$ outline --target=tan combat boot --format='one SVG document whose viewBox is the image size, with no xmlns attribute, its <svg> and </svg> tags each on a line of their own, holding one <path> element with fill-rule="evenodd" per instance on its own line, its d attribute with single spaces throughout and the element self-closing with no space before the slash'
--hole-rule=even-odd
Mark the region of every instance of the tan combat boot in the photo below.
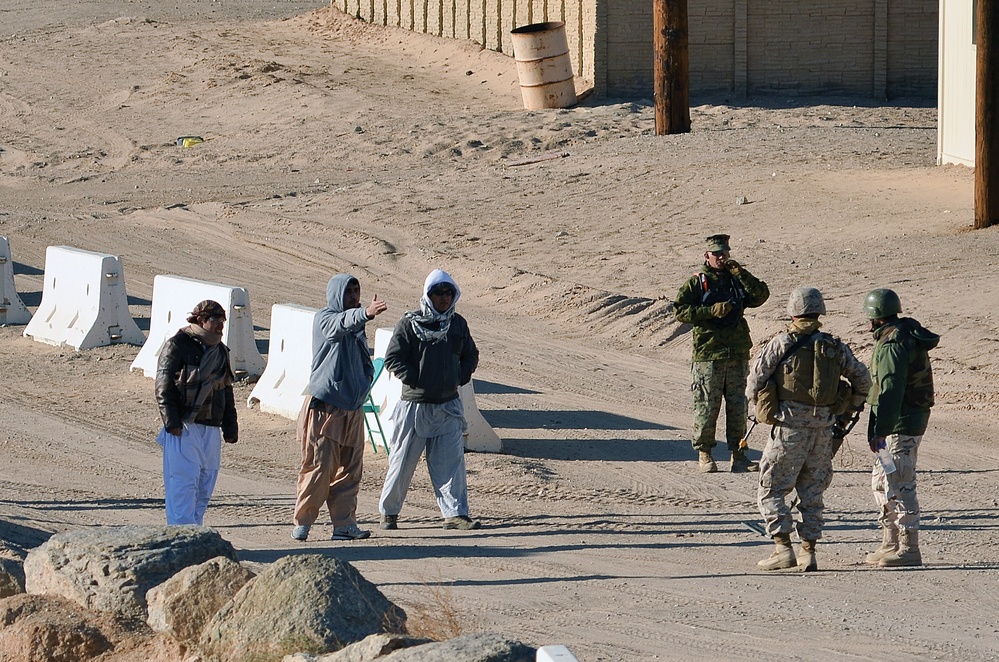
<svg viewBox="0 0 999 662">
<path fill-rule="evenodd" d="M 909 567 L 922 565 L 921 555 L 918 544 L 918 530 L 912 529 L 907 529 L 900 532 L 898 550 L 883 557 L 879 563 L 879 567 Z"/>
<path fill-rule="evenodd" d="M 775 548 L 770 557 L 758 562 L 758 567 L 765 571 L 792 568 L 796 566 L 796 560 L 790 538 L 790 534 L 786 533 L 779 533 L 774 536 Z"/>
<path fill-rule="evenodd" d="M 866 563 L 872 565 L 877 566 L 882 558 L 894 553 L 898 550 L 898 544 L 899 532 L 897 528 L 893 523 L 883 527 L 883 538 L 881 546 L 873 552 L 868 554 L 865 559 Z"/>
<path fill-rule="evenodd" d="M 717 466 L 709 451 L 699 451 L 698 468 L 701 473 L 716 473 L 718 470 Z"/>
<path fill-rule="evenodd" d="M 737 473 L 754 472 L 759 471 L 759 464 L 749 459 L 744 450 L 738 449 L 732 452 L 732 456 L 730 470 L 733 473 Z"/>
<path fill-rule="evenodd" d="M 817 541 L 813 540 L 802 540 L 801 545 L 801 555 L 798 559 L 798 567 L 805 572 L 818 571 L 815 551 Z"/>
</svg>

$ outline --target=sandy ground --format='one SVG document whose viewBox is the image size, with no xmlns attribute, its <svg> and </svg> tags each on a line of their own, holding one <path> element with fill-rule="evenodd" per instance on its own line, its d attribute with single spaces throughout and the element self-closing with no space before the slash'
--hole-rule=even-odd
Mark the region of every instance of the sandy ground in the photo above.
<svg viewBox="0 0 999 662">
<path fill-rule="evenodd" d="M 343 557 L 402 605 L 428 604 L 435 586 L 446 585 L 468 628 L 496 631 L 537 645 L 567 643 L 580 660 L 999 659 L 996 403 L 999 230 L 971 232 L 973 175 L 968 168 L 935 166 L 936 110 L 919 104 L 881 107 L 824 101 L 694 99 L 692 134 L 655 138 L 649 102 L 595 102 L 565 111 L 524 112 L 512 59 L 466 44 L 368 26 L 308 2 L 178 0 L 171 3 L 84 0 L 68 3 L 9 0 L 0 7 L 0 233 L 11 240 L 18 292 L 32 311 L 40 304 L 46 246 L 65 245 L 122 256 L 133 317 L 147 330 L 153 277 L 163 272 L 250 288 L 259 345 L 266 351 L 271 304 L 320 305 L 331 273 L 349 271 L 390 305 L 383 327 L 415 305 L 423 278 L 435 266 L 451 271 L 464 290 L 460 306 L 483 352 L 475 383 L 479 407 L 505 441 L 504 455 L 468 454 L 471 505 L 486 527 L 474 534 L 441 531 L 424 469 L 419 469 L 397 532 L 379 532 L 363 543 L 294 542 L 288 538 L 297 456 L 291 421 L 241 409 L 241 443 L 225 449 L 222 476 L 207 519 L 253 563 L 303 551 Z M 913 571 L 871 571 L 862 561 L 877 539 L 865 441 L 854 434 L 837 460 L 817 574 L 759 573 L 754 565 L 771 546 L 747 525 L 757 522 L 754 475 L 698 475 L 690 445 L 689 332 L 672 318 L 668 303 L 699 262 L 704 235 L 731 233 L 734 257 L 771 285 L 772 299 L 748 317 L 759 342 L 783 326 L 787 292 L 804 283 L 824 289 L 830 311 L 825 325 L 868 359 L 872 343 L 859 310 L 864 292 L 880 285 L 897 288 L 907 312 L 944 337 L 933 357 L 939 397 L 920 456 L 924 567 Z M 81 352 L 35 343 L 14 327 L 0 329 L 0 515 L 6 536 L 30 546 L 50 533 L 92 524 L 162 523 L 162 488 L 152 381 L 127 371 L 138 347 L 116 346 Z M 374 527 L 386 457 L 369 453 L 359 507 L 362 526 Z M 174 138 L 195 133 L 208 142 L 179 149 Z M 749 442 L 759 450 L 768 431 L 758 427 Z"/>
</svg>

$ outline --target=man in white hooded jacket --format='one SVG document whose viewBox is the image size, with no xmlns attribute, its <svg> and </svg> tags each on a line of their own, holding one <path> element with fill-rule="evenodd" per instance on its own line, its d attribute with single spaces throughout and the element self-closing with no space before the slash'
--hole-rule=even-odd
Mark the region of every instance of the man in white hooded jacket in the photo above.
<svg viewBox="0 0 999 662">
<path fill-rule="evenodd" d="M 399 514 L 420 457 L 425 449 L 428 470 L 445 529 L 479 529 L 480 522 L 469 517 L 463 435 L 466 426 L 459 387 L 469 382 L 478 362 L 478 351 L 464 318 L 455 312 L 455 306 L 460 297 L 460 290 L 454 280 L 444 271 L 436 268 L 425 281 L 419 310 L 406 312 L 396 325 L 385 355 L 385 368 L 404 383 L 401 398 L 392 415 L 394 429 L 390 443 L 389 465 L 379 504 L 382 529 L 396 529 Z"/>
</svg>

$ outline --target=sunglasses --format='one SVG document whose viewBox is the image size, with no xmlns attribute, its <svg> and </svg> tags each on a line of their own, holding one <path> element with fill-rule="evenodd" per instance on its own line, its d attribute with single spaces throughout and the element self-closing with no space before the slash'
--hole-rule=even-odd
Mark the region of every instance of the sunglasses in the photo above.
<svg viewBox="0 0 999 662">
<path fill-rule="evenodd" d="M 455 290 L 450 287 L 433 287 L 429 292 L 430 295 L 441 296 L 447 295 L 453 298 L 455 295 Z"/>
<path fill-rule="evenodd" d="M 717 257 L 721 257 L 725 256 L 728 251 L 710 251 L 710 255 Z"/>
<path fill-rule="evenodd" d="M 208 322 L 225 322 L 227 318 L 223 315 L 213 315 L 205 318 Z"/>
</svg>

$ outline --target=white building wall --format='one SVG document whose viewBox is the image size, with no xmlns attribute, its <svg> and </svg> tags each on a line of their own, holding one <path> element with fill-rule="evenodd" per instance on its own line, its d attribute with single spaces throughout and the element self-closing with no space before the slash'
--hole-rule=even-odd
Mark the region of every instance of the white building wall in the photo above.
<svg viewBox="0 0 999 662">
<path fill-rule="evenodd" d="M 975 153 L 976 58 L 976 48 L 973 42 L 973 4 L 971 0 L 940 0 L 939 21 L 938 133 L 938 164 L 954 163 L 974 167 Z"/>
</svg>

